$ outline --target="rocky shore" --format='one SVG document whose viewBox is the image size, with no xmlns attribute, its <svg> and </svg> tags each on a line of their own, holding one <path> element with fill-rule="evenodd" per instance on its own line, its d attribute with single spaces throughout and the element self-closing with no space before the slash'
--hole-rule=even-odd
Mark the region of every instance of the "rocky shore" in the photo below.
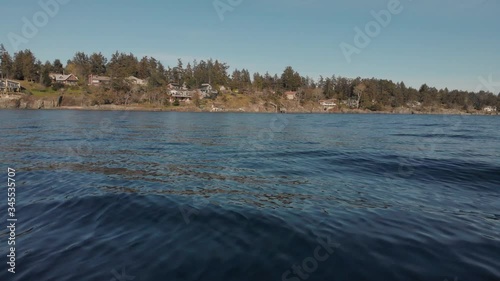
<svg viewBox="0 0 500 281">
<path fill-rule="evenodd" d="M 0 109 L 17 109 L 40 110 L 90 110 L 113 111 L 162 111 L 185 112 L 236 112 L 259 113 L 276 113 L 276 109 L 262 104 L 253 104 L 238 108 L 230 108 L 226 107 L 214 109 L 215 108 L 212 104 L 200 108 L 193 105 L 189 105 L 162 107 L 145 104 L 119 105 L 96 105 L 92 106 L 86 105 L 76 105 L 73 103 L 64 102 L 64 97 L 60 96 L 48 98 L 38 98 L 31 96 L 19 94 L 2 94 L 0 97 Z M 420 108 L 416 109 L 408 108 L 395 108 L 388 110 L 373 111 L 365 109 L 352 109 L 344 108 L 325 111 L 323 107 L 311 104 L 300 106 L 295 103 L 285 103 L 286 109 L 280 113 L 321 113 L 354 114 L 430 114 L 469 115 L 500 115 L 499 112 L 469 111 L 453 109 L 437 108 Z"/>
<path fill-rule="evenodd" d="M 0 95 L 0 109 L 53 109 L 61 107 L 62 97 L 41 99 L 37 99 L 30 96 L 15 94 L 9 94 L 5 95 Z"/>
</svg>

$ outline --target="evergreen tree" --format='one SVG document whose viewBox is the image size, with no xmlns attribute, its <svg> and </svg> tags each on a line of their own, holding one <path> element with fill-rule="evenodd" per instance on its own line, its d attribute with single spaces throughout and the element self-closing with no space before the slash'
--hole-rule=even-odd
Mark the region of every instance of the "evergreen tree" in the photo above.
<svg viewBox="0 0 500 281">
<path fill-rule="evenodd" d="M 258 73 L 254 73 L 253 78 L 253 87 L 258 90 L 263 90 L 264 86 L 264 77 L 257 72 Z"/>
<path fill-rule="evenodd" d="M 80 79 L 80 81 L 85 81 L 87 77 L 91 74 L 91 64 L 89 56 L 87 55 L 83 52 L 77 52 L 74 56 L 67 64 L 67 73 L 72 73 L 78 77 L 81 77 L 85 79 Z"/>
<path fill-rule="evenodd" d="M 284 71 L 281 77 L 281 79 L 282 87 L 286 90 L 293 91 L 297 91 L 298 89 L 302 84 L 302 78 L 299 74 L 298 72 L 294 71 L 292 67 L 288 66 Z"/>
<path fill-rule="evenodd" d="M 40 83 L 46 87 L 50 87 L 52 84 L 52 80 L 50 76 L 50 72 L 53 68 L 52 64 L 48 61 L 42 67 Z"/>
<path fill-rule="evenodd" d="M 55 59 L 53 63 L 52 67 L 50 71 L 57 74 L 63 74 L 64 72 L 64 67 L 60 60 L 59 59 Z"/>
<path fill-rule="evenodd" d="M 38 77 L 39 65 L 37 62 L 36 58 L 30 50 L 18 51 L 14 56 L 13 69 L 14 74 L 13 77 L 19 80 L 34 81 L 38 81 L 37 78 Z"/>
<path fill-rule="evenodd" d="M 106 73 L 114 79 L 122 79 L 131 76 L 138 76 L 137 70 L 138 64 L 138 59 L 131 53 L 128 54 L 124 53 L 119 53 L 117 50 L 111 57 L 108 64 L 106 66 Z"/>
<path fill-rule="evenodd" d="M 139 62 L 137 68 L 137 77 L 141 79 L 145 79 L 149 77 L 150 76 L 149 69 L 149 58 L 146 56 L 144 56 Z"/>
<path fill-rule="evenodd" d="M 12 77 L 13 69 L 13 62 L 12 58 L 8 52 L 6 50 L 3 44 L 0 44 L 0 60 L 1 58 L 0 67 L 1 76 L 0 78 L 10 78 Z"/>
<path fill-rule="evenodd" d="M 93 53 L 89 58 L 90 69 L 90 73 L 94 75 L 104 75 L 106 72 L 107 58 L 101 53 Z"/>
<path fill-rule="evenodd" d="M 334 94 L 334 86 L 333 82 L 331 78 L 326 78 L 326 80 L 324 80 L 323 87 L 323 94 L 326 99 L 330 99 L 333 98 Z"/>
</svg>

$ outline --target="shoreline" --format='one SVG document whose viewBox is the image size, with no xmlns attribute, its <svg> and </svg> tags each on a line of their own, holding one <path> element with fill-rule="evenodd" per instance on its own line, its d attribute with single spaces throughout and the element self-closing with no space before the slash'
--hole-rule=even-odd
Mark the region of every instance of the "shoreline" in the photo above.
<svg viewBox="0 0 500 281">
<path fill-rule="evenodd" d="M 335 111 L 324 111 L 320 110 L 306 111 L 304 110 L 290 111 L 283 113 L 272 111 L 244 111 L 236 109 L 232 109 L 221 111 L 215 111 L 200 109 L 201 108 L 183 107 L 176 108 L 168 107 L 158 107 L 136 106 L 110 105 L 106 105 L 102 106 L 65 106 L 45 108 L 17 108 L 13 107 L 9 108 L 0 108 L 0 110 L 21 110 L 36 111 L 40 110 L 45 111 L 56 111 L 60 110 L 73 111 L 119 111 L 142 112 L 168 112 L 191 113 L 207 113 L 222 114 L 226 113 L 257 114 L 313 114 L 336 115 L 349 114 L 353 115 L 372 114 L 399 115 L 449 115 L 472 116 L 500 116 L 500 112 L 493 113 L 479 112 L 469 112 L 452 110 L 434 111 L 386 111 L 388 110 L 377 111 L 350 109 L 346 109 Z"/>
<path fill-rule="evenodd" d="M 88 111 L 126 111 L 149 112 L 180 112 L 203 113 L 244 113 L 285 114 L 379 114 L 402 115 L 467 115 L 490 116 L 499 116 L 500 112 L 489 112 L 478 110 L 465 110 L 434 107 L 429 107 L 411 108 L 407 107 L 387 108 L 375 111 L 367 109 L 355 109 L 343 107 L 339 107 L 327 109 L 323 107 L 311 103 L 300 105 L 296 102 L 280 101 L 285 110 L 281 112 L 270 106 L 263 101 L 251 104 L 247 103 L 241 103 L 238 105 L 216 101 L 207 101 L 203 106 L 196 106 L 193 104 L 185 104 L 178 106 L 164 106 L 157 104 L 146 104 L 136 103 L 125 105 L 119 105 L 111 104 L 90 106 L 88 105 L 81 105 L 67 104 L 62 104 L 54 98 L 49 99 L 29 97 L 13 94 L 15 95 L 0 95 L 0 109 L 15 110 L 65 110 Z"/>
</svg>

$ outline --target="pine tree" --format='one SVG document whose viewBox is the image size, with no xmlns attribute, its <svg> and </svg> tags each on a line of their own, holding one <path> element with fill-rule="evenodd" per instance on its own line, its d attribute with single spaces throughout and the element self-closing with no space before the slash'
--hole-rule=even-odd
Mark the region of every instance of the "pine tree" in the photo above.
<svg viewBox="0 0 500 281">
<path fill-rule="evenodd" d="M 0 57 L 1 61 L 0 68 L 1 76 L 0 78 L 11 78 L 11 76 L 13 72 L 13 62 L 12 58 L 8 52 L 6 50 L 3 44 L 0 44 Z"/>
<path fill-rule="evenodd" d="M 60 60 L 59 59 L 55 59 L 53 63 L 52 67 L 50 71 L 57 74 L 63 74 L 64 72 L 64 67 Z"/>
<path fill-rule="evenodd" d="M 50 77 L 50 72 L 53 68 L 51 67 L 53 67 L 49 61 L 47 61 L 42 68 L 41 77 L 41 84 L 45 86 L 46 87 L 50 87 L 52 84 L 52 80 Z"/>
</svg>

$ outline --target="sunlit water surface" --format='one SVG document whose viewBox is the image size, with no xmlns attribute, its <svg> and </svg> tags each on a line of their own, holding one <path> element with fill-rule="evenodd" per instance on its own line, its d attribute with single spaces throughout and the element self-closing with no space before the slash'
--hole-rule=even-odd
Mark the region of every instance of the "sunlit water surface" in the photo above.
<svg viewBox="0 0 500 281">
<path fill-rule="evenodd" d="M 2 181 L 6 182 L 7 166 L 17 170 L 17 253 L 16 276 L 7 272 L 7 229 L 0 230 L 1 267 L 0 280 L 258 280 L 402 280 L 500 280 L 500 118 L 475 116 L 335 115 L 215 114 L 187 113 L 50 111 L 0 111 Z M 7 193 L 2 188 L 0 221 L 6 225 Z M 329 252 L 322 246 L 330 242 Z"/>
</svg>

